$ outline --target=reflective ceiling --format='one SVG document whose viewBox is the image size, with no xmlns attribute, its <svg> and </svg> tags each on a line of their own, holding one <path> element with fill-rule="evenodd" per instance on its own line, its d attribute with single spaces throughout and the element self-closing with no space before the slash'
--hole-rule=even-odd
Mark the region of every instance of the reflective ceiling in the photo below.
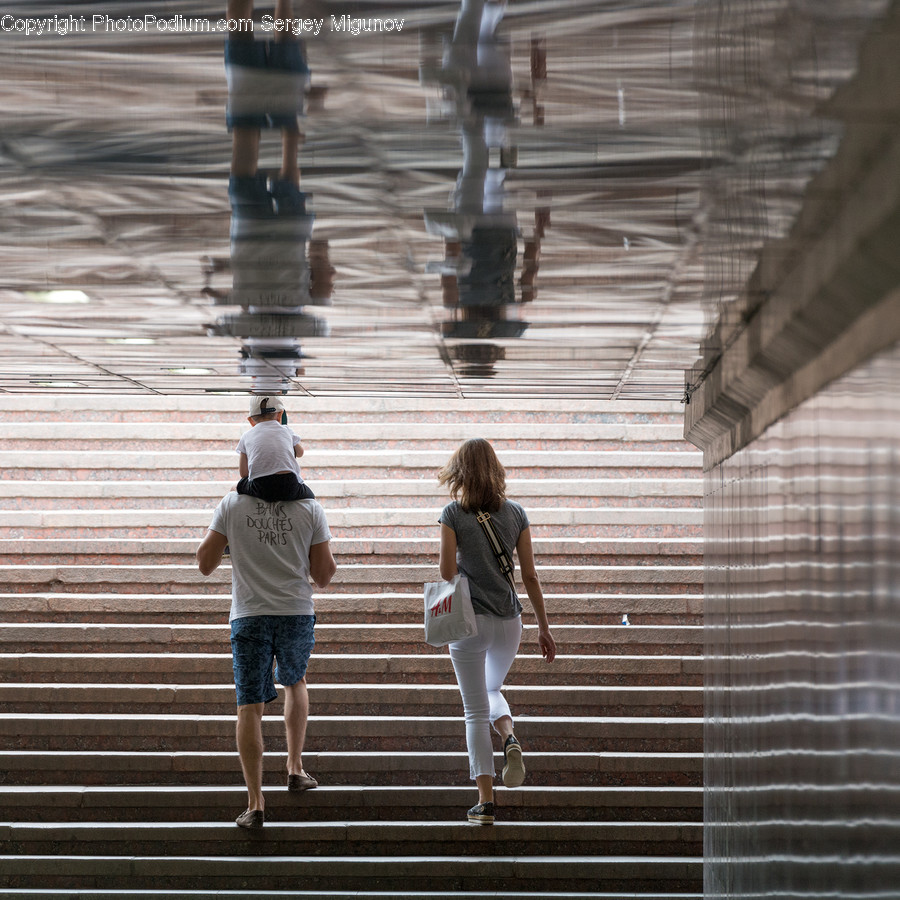
<svg viewBox="0 0 900 900">
<path fill-rule="evenodd" d="M 211 34 L 244 0 L 207 2 L 12 4 L 0 17 L 0 391 L 180 394 L 278 389 L 320 396 L 556 397 L 586 399 L 677 399 L 713 317 L 725 314 L 747 280 L 760 244 L 787 235 L 808 182 L 834 151 L 841 129 L 821 104 L 854 72 L 858 40 L 886 5 L 878 0 L 716 0 L 479 2 L 294 3 L 288 29 L 276 30 L 272 5 L 256 6 L 253 35 L 230 32 L 241 48 L 224 61 L 225 32 Z M 309 74 L 289 49 L 296 30 L 303 33 Z M 299 192 L 283 155 L 299 164 Z M 299 135 L 291 135 L 301 87 Z"/>
</svg>

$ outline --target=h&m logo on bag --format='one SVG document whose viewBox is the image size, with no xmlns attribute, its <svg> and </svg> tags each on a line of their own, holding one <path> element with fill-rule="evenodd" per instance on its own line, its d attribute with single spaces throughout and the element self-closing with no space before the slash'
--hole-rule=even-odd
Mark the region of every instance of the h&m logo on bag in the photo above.
<svg viewBox="0 0 900 900">
<path fill-rule="evenodd" d="M 438 617 L 450 613 L 452 603 L 453 593 L 452 591 L 444 597 L 437 600 L 432 606 L 429 611 L 430 617 Z"/>
</svg>

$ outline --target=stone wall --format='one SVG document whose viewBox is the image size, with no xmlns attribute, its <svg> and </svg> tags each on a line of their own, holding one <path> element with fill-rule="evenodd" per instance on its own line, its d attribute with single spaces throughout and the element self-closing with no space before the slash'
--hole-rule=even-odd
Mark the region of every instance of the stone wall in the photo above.
<svg viewBox="0 0 900 900">
<path fill-rule="evenodd" d="M 884 897 L 900 883 L 900 828 L 895 811 L 900 782 L 900 679 L 896 660 L 900 643 L 900 397 L 900 346 L 842 378 L 766 431 L 760 438 L 706 474 L 705 531 L 705 897 Z"/>
</svg>

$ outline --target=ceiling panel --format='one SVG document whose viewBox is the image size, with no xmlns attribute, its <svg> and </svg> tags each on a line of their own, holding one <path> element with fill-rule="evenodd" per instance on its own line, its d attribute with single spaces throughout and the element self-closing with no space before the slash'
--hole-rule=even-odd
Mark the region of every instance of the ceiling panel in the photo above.
<svg viewBox="0 0 900 900">
<path fill-rule="evenodd" d="M 278 389 L 324 396 L 568 397 L 582 399 L 677 399 L 711 322 L 741 290 L 761 243 L 787 234 L 806 185 L 835 149 L 839 125 L 814 115 L 819 103 L 854 70 L 857 40 L 884 3 L 735 2 L 538 0 L 504 4 L 464 3 L 303 3 L 302 17 L 323 19 L 321 33 L 305 37 L 310 81 L 297 160 L 312 222 L 305 228 L 277 216 L 248 225 L 229 201 L 228 182 L 238 130 L 226 127 L 227 86 L 222 34 L 204 33 L 225 15 L 224 4 L 165 2 L 164 27 L 143 22 L 138 4 L 44 4 L 18 3 L 0 24 L 0 391 L 80 390 L 92 393 L 207 393 Z M 274 309 L 235 288 L 235 271 L 247 275 L 246 246 L 235 227 L 265 247 L 253 290 L 292 279 L 290 301 Z M 283 147 L 279 129 L 260 130 L 258 168 L 278 172 Z M 351 33 L 334 27 L 342 18 L 404 20 L 400 31 Z M 272 39 L 259 8 L 254 41 Z M 265 69 L 265 97 L 281 89 Z"/>
</svg>

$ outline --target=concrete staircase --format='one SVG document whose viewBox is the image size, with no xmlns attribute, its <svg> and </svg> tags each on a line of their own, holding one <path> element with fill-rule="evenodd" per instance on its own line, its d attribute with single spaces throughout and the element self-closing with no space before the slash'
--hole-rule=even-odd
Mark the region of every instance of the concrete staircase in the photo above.
<svg viewBox="0 0 900 900">
<path fill-rule="evenodd" d="M 0 896 L 40 898 L 385 897 L 685 897 L 702 893 L 702 605 L 700 456 L 681 440 L 681 407 L 646 403 L 640 411 L 622 412 L 617 404 L 470 403 L 423 400 L 288 400 L 291 424 L 304 438 L 303 473 L 327 510 L 340 570 L 331 589 L 317 595 L 317 647 L 309 669 L 311 713 L 304 763 L 320 782 L 320 789 L 296 797 L 285 790 L 280 701 L 266 711 L 268 822 L 262 835 L 249 835 L 232 824 L 246 801 L 233 739 L 234 707 L 227 622 L 230 570 L 202 579 L 192 557 L 217 501 L 236 481 L 235 445 L 244 421 L 246 397 L 7 397 L 0 398 L 0 560 Z M 560 655 L 552 666 L 539 659 L 531 616 L 507 688 L 529 769 L 523 788 L 497 791 L 498 819 L 494 828 L 467 825 L 464 813 L 477 797 L 468 779 L 461 705 L 448 656 L 422 643 L 421 584 L 437 577 L 437 514 L 445 501 L 434 475 L 460 441 L 473 435 L 490 438 L 507 468 L 510 494 L 528 509 L 547 603 Z"/>
</svg>

